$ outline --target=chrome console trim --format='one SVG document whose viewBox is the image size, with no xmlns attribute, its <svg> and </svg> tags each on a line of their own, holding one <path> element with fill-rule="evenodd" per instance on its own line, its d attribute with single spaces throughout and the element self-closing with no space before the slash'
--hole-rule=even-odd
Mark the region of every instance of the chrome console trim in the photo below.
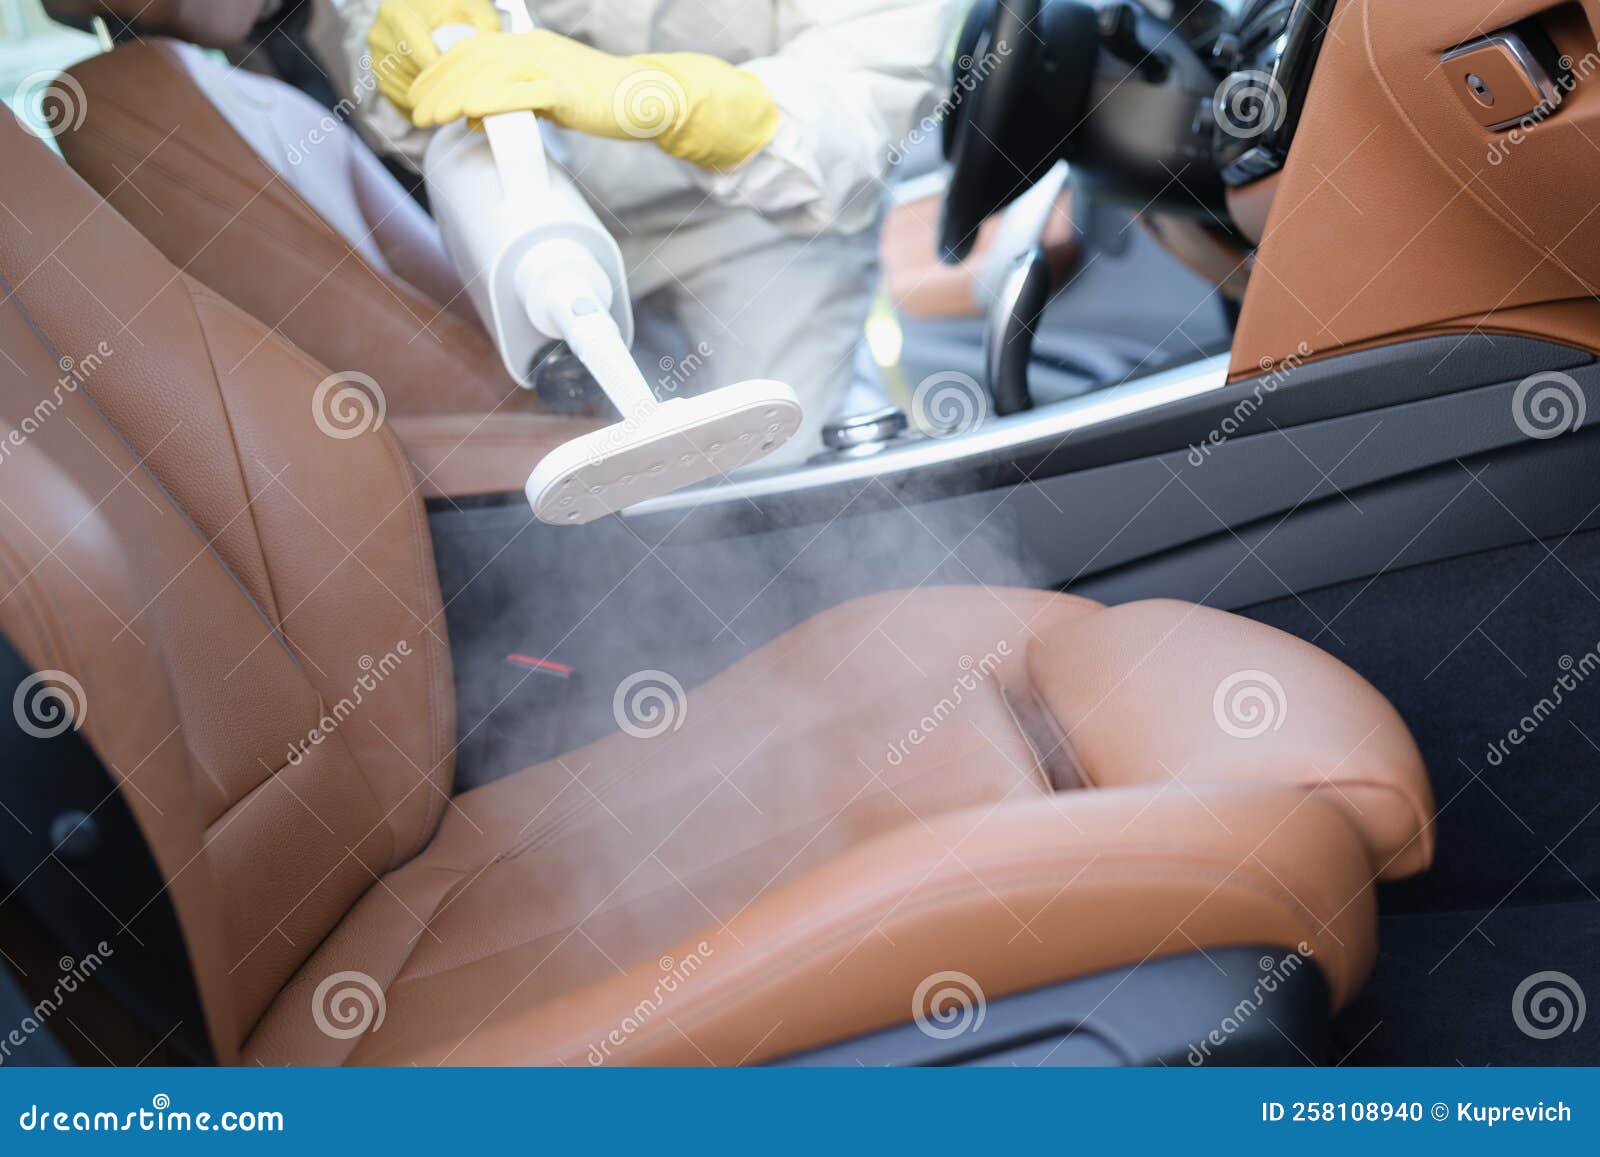
<svg viewBox="0 0 1600 1157">
<path fill-rule="evenodd" d="M 1098 390 L 1042 408 L 987 422 L 972 432 L 944 438 L 928 438 L 889 445 L 871 456 L 825 460 L 774 472 L 736 476 L 733 480 L 694 487 L 640 503 L 623 512 L 625 517 L 643 517 L 725 503 L 799 494 L 825 487 L 992 459 L 1005 453 L 1045 445 L 1092 426 L 1146 412 L 1222 389 L 1228 382 L 1229 355 L 1223 354 Z"/>
</svg>

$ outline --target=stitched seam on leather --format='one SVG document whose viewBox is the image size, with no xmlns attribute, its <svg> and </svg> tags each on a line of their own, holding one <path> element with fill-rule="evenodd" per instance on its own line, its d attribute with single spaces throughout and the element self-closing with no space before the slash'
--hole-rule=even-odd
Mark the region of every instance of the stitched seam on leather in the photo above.
<svg viewBox="0 0 1600 1157">
<path fill-rule="evenodd" d="M 203 304 L 232 314 L 244 320 L 254 321 L 230 303 L 186 277 L 180 277 L 180 281 L 189 297 L 213 373 L 213 379 L 221 404 L 236 465 L 243 461 L 234 432 L 231 412 L 217 372 L 209 335 L 199 314 L 199 307 Z M 270 624 L 294 663 L 297 670 L 317 699 L 319 713 L 327 710 L 326 698 L 307 676 L 274 610 Z M 261 556 L 265 580 L 271 593 L 271 564 L 256 521 L 250 487 L 241 469 L 241 485 L 250 504 L 247 508 L 258 551 Z M 357 771 L 376 804 L 381 805 L 384 796 L 377 788 L 368 772 L 340 736 L 340 746 L 349 762 Z M 224 812 L 225 816 L 256 791 L 277 777 L 289 765 L 285 763 L 258 782 L 243 796 Z M 392 825 L 385 823 L 389 838 L 392 858 L 395 841 Z M 299 351 L 290 346 L 284 348 L 297 355 Z M 273 593 L 274 609 L 278 600 Z M 430 689 L 434 681 L 430 678 Z"/>
<path fill-rule="evenodd" d="M 1187 873 L 1163 872 L 1158 869 L 1142 871 L 1091 872 L 1087 869 L 1074 879 L 1089 877 L 1113 881 L 1182 876 L 1216 882 L 1212 895 L 1231 887 L 1250 892 L 1311 925 L 1313 940 L 1321 940 L 1325 931 L 1312 913 L 1293 894 L 1270 877 L 1255 872 L 1256 882 L 1237 878 L 1248 873 L 1244 864 L 1230 865 L 1220 878 L 1214 874 L 1224 866 L 1195 856 L 1175 856 L 1169 851 L 1141 851 L 1137 857 L 1191 863 L 1195 869 Z M 869 901 L 860 913 L 829 921 L 830 927 L 793 937 L 798 943 L 794 952 L 781 951 L 768 954 L 759 963 L 760 987 L 775 988 L 775 983 L 804 971 L 847 940 L 852 931 L 869 922 L 876 924 L 873 907 Z M 923 915 L 950 902 L 1008 887 L 1022 888 L 1057 879 L 1072 866 L 1057 863 L 1017 874 L 1016 879 L 999 881 L 957 882 L 911 906 L 896 909 L 909 915 Z M 674 1014 L 674 1031 L 679 1031 L 683 1023 L 700 1024 L 747 998 L 751 990 L 737 974 L 721 986 L 732 994 L 703 998 Z M 1344 974 L 1348 952 L 1335 938 L 1330 944 L 1339 975 Z M 664 1034 L 647 1024 L 632 1039 L 649 1041 Z M 772 955 L 794 961 L 786 966 L 770 967 Z M 565 1056 L 571 1046 L 565 1046 L 558 1055 Z M 743 971 L 756 972 L 759 966 L 753 965 Z M 1108 854 L 1120 858 L 1135 858 L 1117 853 Z M 1325 955 L 1319 950 L 1314 959 Z M 1109 858 L 1103 853 L 1096 860 Z"/>
<path fill-rule="evenodd" d="M 278 601 L 272 579 L 271 566 L 256 517 L 254 500 L 235 430 L 231 409 L 201 310 L 203 306 L 216 304 L 216 300 L 208 293 L 197 293 L 188 278 L 180 278 L 179 283 L 187 293 L 210 367 L 213 387 L 218 399 L 241 489 L 246 497 L 245 515 L 249 518 L 254 542 L 262 564 L 263 579 L 267 585 L 268 606 L 263 609 L 269 612 L 281 630 L 282 620 L 278 610 Z"/>
<path fill-rule="evenodd" d="M 413 859 L 431 840 L 447 800 L 447 785 L 441 787 L 435 780 L 443 758 L 437 758 L 448 740 L 440 709 L 440 688 L 439 645 L 430 629 L 425 628 L 420 639 L 428 668 L 428 688 L 432 761 L 426 777 L 437 790 L 430 793 L 422 831 L 400 863 Z M 409 462 L 392 432 L 380 429 L 374 432 L 387 453 L 401 489 L 405 494 L 408 520 L 410 526 L 416 591 L 419 603 L 425 603 L 429 587 L 418 502 L 414 500 L 417 490 Z M 185 278 L 184 282 L 192 300 L 202 301 L 253 322 L 253 318 L 225 299 Z M 309 372 L 316 373 L 322 369 L 296 346 L 286 343 L 282 348 Z M 382 799 L 367 774 L 347 748 L 352 763 L 359 767 L 377 801 Z M 392 857 L 395 843 L 392 825 L 386 824 L 390 829 Z M 319 691 L 319 704 L 325 707 Z M 265 563 L 267 552 L 261 551 Z"/>
</svg>

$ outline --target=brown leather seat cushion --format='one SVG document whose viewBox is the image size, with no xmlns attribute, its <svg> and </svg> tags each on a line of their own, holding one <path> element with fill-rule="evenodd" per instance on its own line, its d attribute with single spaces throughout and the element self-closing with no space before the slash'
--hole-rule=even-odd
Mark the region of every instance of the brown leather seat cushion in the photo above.
<svg viewBox="0 0 1600 1157">
<path fill-rule="evenodd" d="M 698 970 L 665 1015 L 604 1052 L 637 1063 L 750 1062 L 830 1040 L 843 1020 L 858 1032 L 908 1019 L 915 985 L 934 970 L 960 970 L 991 996 L 1204 943 L 1308 944 L 1340 1003 L 1359 987 L 1373 954 L 1372 876 L 1387 863 L 1425 864 L 1432 852 L 1427 789 L 1411 740 L 1384 701 L 1326 654 L 1268 628 L 1196 606 L 1162 601 L 1108 609 L 1065 595 L 969 588 L 901 592 L 846 604 L 799 627 L 689 695 L 679 729 L 645 741 L 622 733 L 456 799 L 428 851 L 383 881 L 303 970 L 245 1046 L 245 1057 L 267 1062 L 579 1063 L 654 990 L 666 959 L 696 959 Z M 386 1027 L 354 1047 L 315 1032 L 307 1013 L 316 983 L 339 970 L 374 970 L 389 994 Z M 1287 707 L 1282 727 L 1249 739 L 1228 734 L 1213 715 L 1213 694 L 1234 663 L 1277 673 Z M 1329 693 L 1348 708 L 1330 720 L 1319 707 Z"/>
</svg>

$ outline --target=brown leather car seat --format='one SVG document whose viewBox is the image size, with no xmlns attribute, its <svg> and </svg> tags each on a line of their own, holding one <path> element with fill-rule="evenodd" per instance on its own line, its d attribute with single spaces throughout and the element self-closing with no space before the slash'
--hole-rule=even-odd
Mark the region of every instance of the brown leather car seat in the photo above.
<svg viewBox="0 0 1600 1157">
<path fill-rule="evenodd" d="M 596 1054 L 621 1063 L 753 1063 L 911 1019 L 918 985 L 945 969 L 967 973 L 989 998 L 1154 957 L 1231 945 L 1305 946 L 1338 1008 L 1360 988 L 1376 953 L 1373 881 L 1419 871 L 1432 857 L 1432 801 L 1417 749 L 1391 706 L 1350 670 L 1308 644 L 1229 614 L 1164 600 L 1112 607 L 1053 593 L 969 588 L 893 593 L 843 605 L 762 647 L 651 722 L 454 798 L 452 678 L 427 523 L 397 442 L 387 427 L 336 439 L 318 428 L 313 396 L 324 369 L 172 265 L 9 116 L 0 119 L 0 285 L 0 631 L 36 672 L 67 672 L 83 689 L 80 734 L 115 775 L 163 873 L 183 930 L 214 1049 L 222 1063 L 584 1063 Z M 352 1035 L 317 1002 L 352 978 L 369 985 L 384 1014 Z"/>
<path fill-rule="evenodd" d="M 542 411 L 537 396 L 514 385 L 467 299 L 433 223 L 341 117 L 281 81 L 226 65 L 182 40 L 218 45 L 222 36 L 244 37 L 262 6 L 261 0 L 150 5 L 147 0 L 93 0 L 91 7 L 138 19 L 140 28 L 176 37 L 132 40 L 68 70 L 85 95 L 80 116 L 64 126 L 57 142 L 71 165 L 179 267 L 294 342 L 334 371 L 361 371 L 377 380 L 394 415 Z M 265 148 L 259 152 L 240 127 L 246 124 Z M 211 96 L 227 95 L 226 114 Z"/>
</svg>

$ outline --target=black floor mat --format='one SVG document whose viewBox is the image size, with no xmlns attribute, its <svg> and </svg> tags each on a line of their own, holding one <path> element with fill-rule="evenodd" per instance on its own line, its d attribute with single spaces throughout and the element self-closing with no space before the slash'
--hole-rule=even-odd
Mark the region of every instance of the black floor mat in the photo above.
<svg viewBox="0 0 1600 1157">
<path fill-rule="evenodd" d="M 1592 899 L 1600 890 L 1600 534 L 1590 533 L 1558 543 L 1526 545 L 1388 574 L 1373 582 L 1343 584 L 1245 612 L 1319 645 L 1357 670 L 1389 698 L 1409 725 L 1425 757 L 1438 807 L 1436 860 L 1431 872 L 1387 891 L 1387 911 L 1439 911 Z"/>
<path fill-rule="evenodd" d="M 1418 567 L 1269 604 L 1247 613 L 1322 646 L 1359 671 L 1395 703 L 1423 750 L 1436 798 L 1437 856 L 1429 873 L 1381 889 L 1380 960 L 1365 994 L 1339 1020 L 1337 1056 L 1359 1064 L 1555 1064 L 1600 1062 L 1600 1022 L 1543 1041 L 1523 1033 L 1512 1018 L 1512 996 L 1526 977 L 1549 970 L 1564 973 L 1588 996 L 1600 998 L 1600 535 L 1588 534 Z"/>
<path fill-rule="evenodd" d="M 1357 1001 L 1335 1020 L 1332 1059 L 1350 1065 L 1592 1065 L 1600 1062 L 1600 1026 L 1587 1009 L 1588 995 L 1600 996 L 1600 902 L 1584 901 L 1529 907 L 1503 907 L 1496 910 L 1386 916 L 1380 922 L 1380 957 L 1372 980 Z"/>
</svg>

